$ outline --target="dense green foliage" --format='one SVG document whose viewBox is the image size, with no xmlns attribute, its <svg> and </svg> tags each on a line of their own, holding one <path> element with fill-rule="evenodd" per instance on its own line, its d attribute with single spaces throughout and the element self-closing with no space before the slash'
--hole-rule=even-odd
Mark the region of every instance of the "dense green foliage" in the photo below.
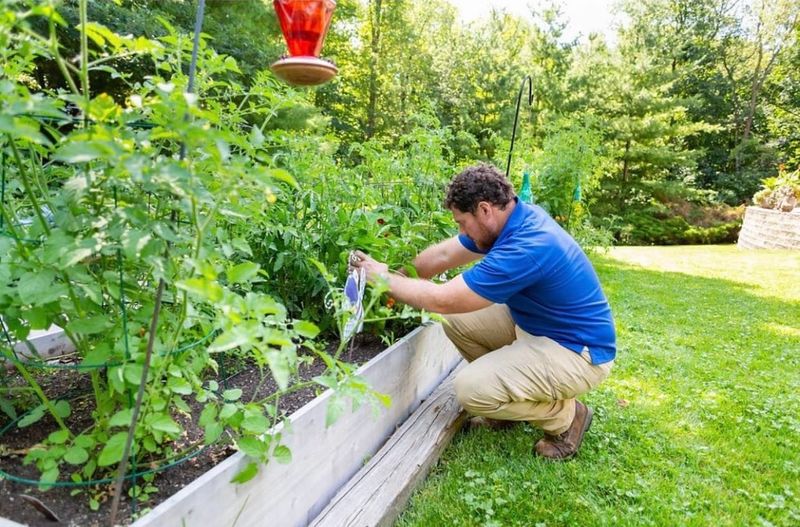
<svg viewBox="0 0 800 527">
<path fill-rule="evenodd" d="M 625 18 L 613 47 L 596 35 L 581 43 L 564 38 L 565 21 L 555 4 L 535 9 L 532 22 L 500 13 L 485 21 L 461 24 L 455 9 L 443 0 L 397 2 L 340 0 L 323 53 L 337 63 L 341 75 L 307 96 L 308 104 L 280 110 L 276 123 L 308 131 L 326 127 L 336 137 L 337 157 L 348 167 L 361 161 L 351 146 L 372 138 L 389 145 L 413 130 L 421 115 L 435 127 L 449 129 L 444 156 L 457 164 L 481 158 L 505 166 L 516 92 L 524 75 L 532 75 L 533 106 L 523 111 L 512 178 L 518 184 L 523 170 L 531 170 L 541 187 L 549 184 L 554 168 L 532 162 L 553 155 L 547 152 L 564 126 L 582 127 L 602 148 L 594 149 L 591 170 L 575 178 L 595 180 L 596 188 L 584 188 L 579 213 L 585 223 L 610 229 L 619 242 L 682 243 L 729 241 L 737 221 L 717 221 L 719 204 L 737 205 L 748 202 L 764 178 L 773 177 L 780 162 L 793 171 L 800 160 L 797 120 L 800 113 L 800 58 L 798 5 L 790 0 L 761 0 L 745 5 L 729 0 L 678 0 L 624 1 L 618 6 Z M 209 0 L 204 31 L 211 37 L 210 46 L 237 59 L 240 81 L 249 85 L 284 48 L 270 3 L 257 0 L 230 2 Z M 91 4 L 90 15 L 113 29 L 151 36 L 163 35 L 161 17 L 189 31 L 196 3 L 188 0 L 125 0 Z M 653 210 L 672 211 L 687 199 L 702 215 L 691 218 L 671 213 L 654 217 Z M 58 71 L 44 60 L 36 75 L 47 86 Z M 97 71 L 111 94 L 125 91 L 125 87 Z M 74 29 L 67 32 L 67 49 L 78 49 Z M 680 189 L 676 194 L 654 196 L 654 187 Z M 644 226 L 664 218 L 673 224 L 663 229 Z M 75 19 L 75 0 L 66 1 L 63 9 Z M 684 234 L 693 229 L 704 229 L 702 236 Z"/>
<path fill-rule="evenodd" d="M 483 430 L 458 436 L 400 520 L 399 526 L 460 525 L 505 526 L 624 525 L 628 526 L 797 525 L 800 519 L 800 397 L 798 389 L 800 334 L 796 318 L 786 316 L 800 312 L 799 254 L 782 251 L 743 252 L 731 247 L 621 248 L 595 261 L 617 321 L 620 354 L 609 378 L 585 398 L 596 414 L 577 459 L 566 463 L 555 463 L 532 457 L 531 449 L 542 433 L 524 424 L 503 432 Z"/>
</svg>

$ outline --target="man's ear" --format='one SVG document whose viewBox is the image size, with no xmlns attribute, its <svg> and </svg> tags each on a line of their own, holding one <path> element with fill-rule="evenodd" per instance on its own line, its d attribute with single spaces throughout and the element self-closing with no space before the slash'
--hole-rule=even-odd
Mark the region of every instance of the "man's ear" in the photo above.
<svg viewBox="0 0 800 527">
<path fill-rule="evenodd" d="M 492 204 L 486 201 L 482 201 L 477 204 L 476 213 L 478 213 L 482 216 L 485 217 L 491 214 L 492 210 Z"/>
</svg>

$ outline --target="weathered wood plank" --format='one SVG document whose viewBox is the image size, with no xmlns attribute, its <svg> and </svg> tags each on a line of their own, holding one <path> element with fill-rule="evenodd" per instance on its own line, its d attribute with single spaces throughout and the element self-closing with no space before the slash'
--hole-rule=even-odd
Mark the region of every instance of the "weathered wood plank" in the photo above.
<svg viewBox="0 0 800 527">
<path fill-rule="evenodd" d="M 73 352 L 75 349 L 74 345 L 65 334 L 62 328 L 53 325 L 46 330 L 32 330 L 28 336 L 28 341 L 38 353 L 41 357 L 46 358 Z M 30 357 L 33 355 L 27 345 L 23 342 L 15 342 L 14 349 L 20 357 Z"/>
<path fill-rule="evenodd" d="M 452 383 L 458 371 L 454 371 L 406 421 L 381 449 L 337 494 L 315 520 L 311 523 L 311 527 L 354 527 L 391 526 L 405 507 L 412 492 L 424 479 L 454 435 L 461 428 L 466 416 L 455 397 Z"/>
<path fill-rule="evenodd" d="M 326 392 L 296 412 L 290 419 L 290 430 L 284 431 L 284 442 L 292 451 L 293 461 L 286 465 L 272 463 L 262 468 L 254 479 L 242 485 L 231 484 L 229 480 L 250 462 L 241 453 L 231 456 L 157 507 L 134 524 L 135 527 L 167 527 L 187 525 L 233 525 L 237 527 L 273 525 L 283 527 L 304 526 L 314 519 L 336 493 L 382 445 L 396 429 L 441 382 L 461 359 L 440 326 L 436 324 L 417 329 L 359 369 L 359 373 L 371 387 L 392 397 L 392 406 L 375 414 L 372 408 L 364 407 L 344 415 L 331 427 L 325 428 L 325 415 L 332 392 Z"/>
</svg>

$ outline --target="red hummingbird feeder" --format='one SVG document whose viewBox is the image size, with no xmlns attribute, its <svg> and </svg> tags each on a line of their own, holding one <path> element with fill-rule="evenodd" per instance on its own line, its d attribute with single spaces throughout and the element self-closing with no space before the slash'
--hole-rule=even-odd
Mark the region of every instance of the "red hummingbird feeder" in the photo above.
<svg viewBox="0 0 800 527">
<path fill-rule="evenodd" d="M 335 0 L 274 0 L 273 4 L 290 54 L 272 64 L 271 68 L 275 75 L 291 84 L 307 86 L 321 84 L 333 78 L 339 72 L 334 64 L 319 57 L 323 44 L 336 4 Z"/>
</svg>

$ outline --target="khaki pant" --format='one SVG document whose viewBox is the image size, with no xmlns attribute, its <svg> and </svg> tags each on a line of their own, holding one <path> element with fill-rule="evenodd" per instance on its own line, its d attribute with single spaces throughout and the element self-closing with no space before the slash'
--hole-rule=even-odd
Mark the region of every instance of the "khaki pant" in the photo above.
<svg viewBox="0 0 800 527">
<path fill-rule="evenodd" d="M 574 419 L 576 397 L 594 388 L 609 375 L 613 362 L 592 366 L 588 351 L 579 354 L 546 337 L 533 336 L 514 324 L 507 305 L 495 304 L 481 310 L 470 313 L 446 316 L 445 333 L 469 363 L 455 378 L 456 395 L 464 409 L 472 414 L 502 420 L 527 421 L 541 428 L 547 433 L 557 435 L 567 430 Z"/>
</svg>

